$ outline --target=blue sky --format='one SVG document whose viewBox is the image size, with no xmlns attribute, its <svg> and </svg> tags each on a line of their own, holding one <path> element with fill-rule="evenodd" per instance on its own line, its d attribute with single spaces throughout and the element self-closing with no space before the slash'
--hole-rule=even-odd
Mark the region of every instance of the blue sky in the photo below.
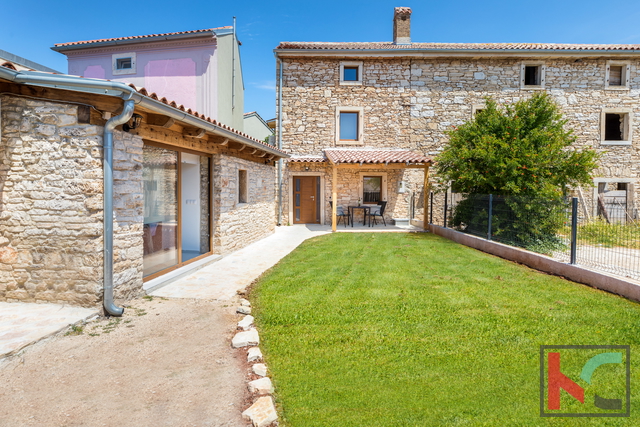
<svg viewBox="0 0 640 427">
<path fill-rule="evenodd" d="M 83 2 L 63 0 L 55 1 L 38 0 L 34 2 L 5 2 L 2 7 L 3 23 L 0 27 L 0 48 L 63 72 L 67 72 L 66 57 L 49 49 L 54 43 L 199 29 L 231 25 L 233 16 L 237 17 L 238 36 L 243 44 L 241 51 L 245 83 L 245 111 L 258 111 L 264 119 L 275 117 L 275 64 L 273 50 L 280 41 L 390 41 L 392 36 L 392 19 L 394 6 L 412 7 L 412 40 L 418 42 L 545 42 L 568 43 L 621 43 L 640 44 L 640 5 L 637 1 L 620 0 L 613 3 L 589 0 L 580 1 L 540 0 L 533 2 L 511 1 L 397 1 L 380 0 L 360 1 L 197 1 L 181 2 L 161 0 L 152 2 L 140 1 Z"/>
</svg>

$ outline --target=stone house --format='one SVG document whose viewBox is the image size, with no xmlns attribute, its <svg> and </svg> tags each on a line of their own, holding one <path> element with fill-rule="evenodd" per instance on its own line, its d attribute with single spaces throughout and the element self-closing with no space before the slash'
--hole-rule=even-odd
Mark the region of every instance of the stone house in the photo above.
<svg viewBox="0 0 640 427">
<path fill-rule="evenodd" d="M 395 8 L 393 20 L 393 41 L 364 43 L 302 42 L 282 42 L 275 50 L 277 61 L 278 121 L 280 146 L 292 154 L 283 171 L 281 212 L 283 223 L 308 222 L 331 223 L 329 199 L 333 197 L 330 189 L 336 180 L 338 206 L 368 202 L 366 192 L 375 193 L 372 200 L 387 199 L 389 218 L 424 218 L 424 174 L 409 167 L 428 162 L 418 157 L 403 160 L 409 153 L 429 157 L 437 155 L 447 143 L 447 130 L 468 120 L 483 106 L 485 97 L 491 96 L 500 103 L 514 102 L 538 91 L 547 91 L 561 107 L 578 139 L 577 147 L 590 146 L 603 154 L 591 188 L 575 189 L 584 203 L 586 214 L 597 214 L 598 195 L 615 194 L 627 208 L 626 215 L 635 218 L 640 172 L 640 45 L 613 45 L 474 43 L 415 43 L 411 41 L 411 8 Z M 298 202 L 300 177 L 315 176 L 315 201 L 306 195 Z M 333 152 L 339 152 L 338 173 L 334 174 Z M 401 161 L 387 163 L 384 156 L 399 157 Z M 443 211 L 439 207 L 433 211 L 434 219 Z M 443 196 L 438 195 L 435 202 L 441 205 Z"/>
<path fill-rule="evenodd" d="M 156 93 L 236 129 L 243 131 L 244 87 L 240 54 L 240 43 L 237 39 L 234 25 L 216 28 L 188 31 L 72 42 L 55 44 L 52 49 L 67 56 L 68 62 L 68 74 L 123 82 L 146 88 L 149 93 Z"/>
<path fill-rule="evenodd" d="M 275 163 L 287 154 L 204 115 L 141 88 L 119 82 L 32 71 L 19 71 L 0 66 L 0 301 L 53 302 L 92 306 L 102 303 L 109 314 L 121 314 L 113 299 L 133 297 L 150 284 L 211 261 L 217 256 L 240 248 L 273 232 L 275 227 Z"/>
</svg>

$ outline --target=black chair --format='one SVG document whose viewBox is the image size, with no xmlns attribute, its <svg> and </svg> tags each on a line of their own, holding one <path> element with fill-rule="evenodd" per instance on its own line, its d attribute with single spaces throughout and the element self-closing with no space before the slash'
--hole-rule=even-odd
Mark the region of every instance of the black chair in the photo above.
<svg viewBox="0 0 640 427">
<path fill-rule="evenodd" d="M 346 228 L 348 223 L 349 223 L 350 216 L 349 212 L 345 213 L 343 207 L 339 206 L 335 209 L 337 210 L 337 215 L 338 219 L 337 224 L 338 226 L 342 218 L 345 228 Z M 331 209 L 333 209 L 332 202 L 332 201 L 329 202 Z"/>
<path fill-rule="evenodd" d="M 371 220 L 372 218 L 374 222 L 373 225 L 376 225 L 377 223 L 376 217 L 380 217 L 382 220 L 386 228 L 386 222 L 384 216 L 384 210 L 385 212 L 387 202 L 385 201 L 380 201 L 382 202 L 378 202 L 378 206 L 371 207 L 370 211 L 369 212 L 369 217 L 370 215 L 369 221 L 370 227 L 371 225 Z"/>
</svg>

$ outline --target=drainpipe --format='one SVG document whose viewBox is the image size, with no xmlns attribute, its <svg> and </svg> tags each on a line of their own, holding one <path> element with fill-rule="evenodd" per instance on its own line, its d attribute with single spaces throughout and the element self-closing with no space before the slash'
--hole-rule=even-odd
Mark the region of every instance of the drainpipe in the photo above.
<svg viewBox="0 0 640 427">
<path fill-rule="evenodd" d="M 282 95 L 283 73 L 283 65 L 282 60 L 278 58 L 279 80 L 278 89 L 278 136 L 277 145 L 278 149 L 282 150 Z M 279 158 L 278 162 L 277 173 L 278 199 L 278 226 L 282 225 L 282 179 L 283 159 Z"/>
<path fill-rule="evenodd" d="M 103 182 L 104 192 L 104 230 L 103 234 L 104 250 L 103 290 L 104 288 L 103 305 L 105 310 L 109 315 L 116 316 L 121 316 L 125 309 L 115 305 L 113 297 L 114 292 L 113 275 L 113 162 L 113 131 L 116 126 L 123 124 L 129 121 L 134 111 L 135 103 L 133 99 L 128 99 L 124 101 L 123 112 L 119 115 L 109 119 L 105 125 L 103 139 L 104 165 Z M 128 97 L 131 98 L 131 92 Z"/>
<path fill-rule="evenodd" d="M 233 30 L 232 53 L 232 118 L 231 122 L 234 123 L 233 119 L 233 115 L 235 111 L 235 51 L 237 43 L 236 40 L 236 18 L 234 15 L 233 20 Z"/>
</svg>

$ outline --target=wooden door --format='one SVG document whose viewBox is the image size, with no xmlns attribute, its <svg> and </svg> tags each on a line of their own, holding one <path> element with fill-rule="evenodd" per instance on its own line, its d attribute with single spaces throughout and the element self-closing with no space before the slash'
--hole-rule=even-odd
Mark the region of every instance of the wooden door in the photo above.
<svg viewBox="0 0 640 427">
<path fill-rule="evenodd" d="M 293 224 L 318 223 L 318 216 L 317 205 L 318 201 L 317 186 L 319 178 L 315 176 L 293 176 Z"/>
</svg>

